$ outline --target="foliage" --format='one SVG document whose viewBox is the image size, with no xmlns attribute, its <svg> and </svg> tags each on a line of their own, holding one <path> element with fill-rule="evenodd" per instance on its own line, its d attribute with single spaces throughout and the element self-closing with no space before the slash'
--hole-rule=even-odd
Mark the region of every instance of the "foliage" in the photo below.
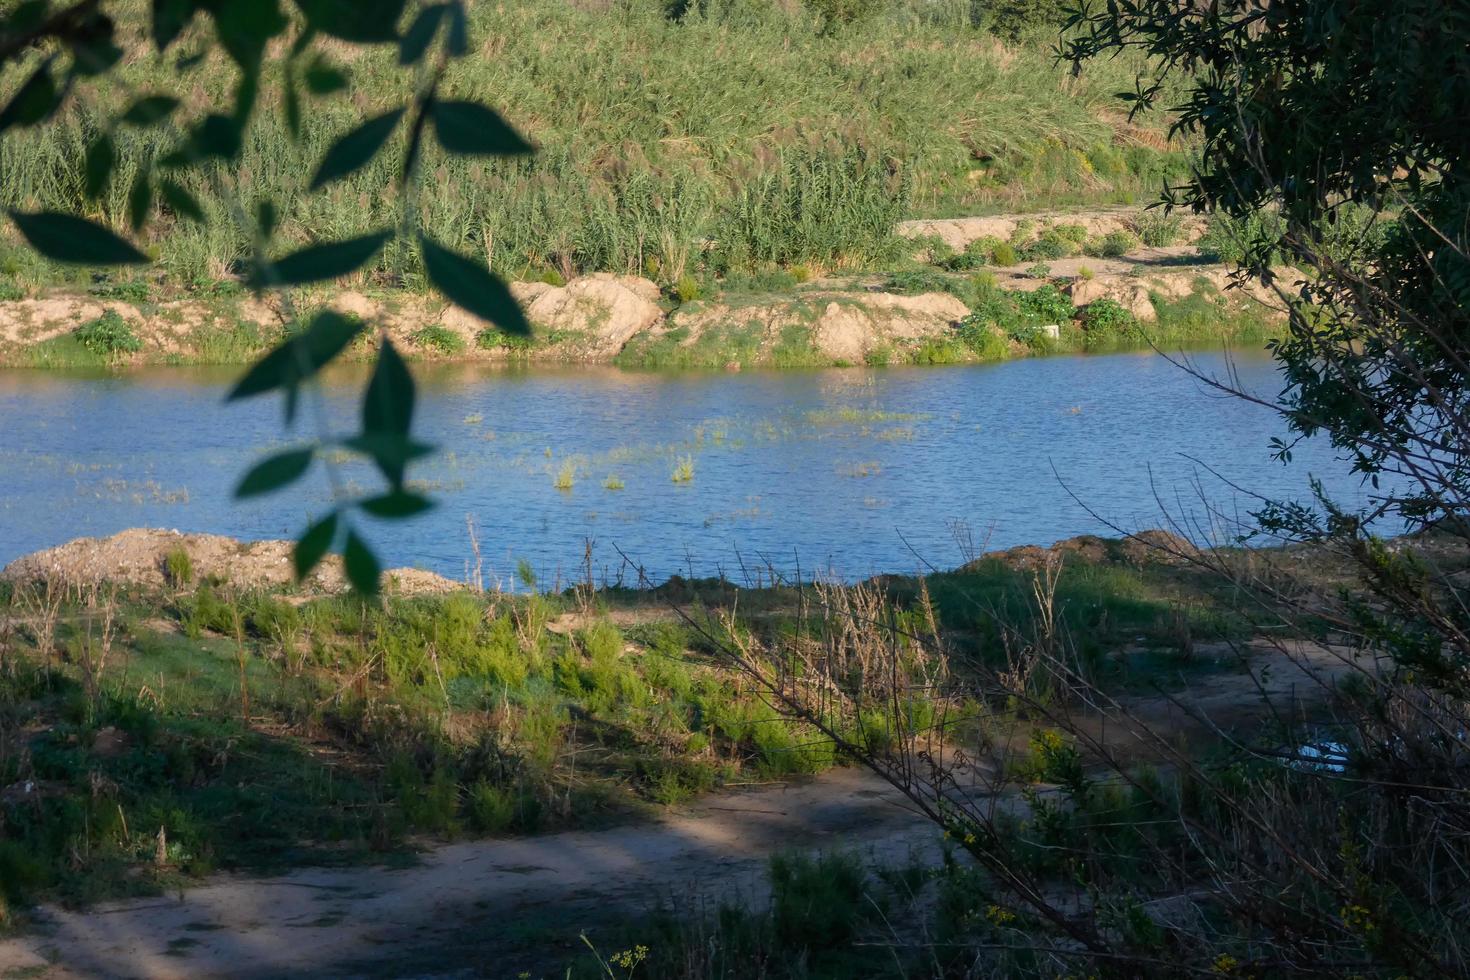
<svg viewBox="0 0 1470 980">
<path fill-rule="evenodd" d="M 1140 244 L 1139 239 L 1130 232 L 1119 230 L 1087 241 L 1084 246 L 1085 255 L 1099 257 L 1121 257 L 1137 249 Z"/>
<path fill-rule="evenodd" d="M 1109 298 L 1104 298 L 1093 301 L 1086 307 L 1083 318 L 1088 344 L 1112 344 L 1128 340 L 1137 340 L 1140 330 L 1140 323 L 1133 313 L 1117 301 Z"/>
<path fill-rule="evenodd" d="M 285 15 L 275 0 L 257 5 L 221 5 L 200 0 L 155 4 L 140 23 L 160 58 L 186 39 L 197 54 L 182 58 L 143 92 L 123 83 L 122 46 L 134 41 L 104 9 L 123 5 L 82 2 L 52 17 L 45 2 L 13 5 L 0 18 L 0 66 L 25 74 L 0 117 L 0 132 L 37 128 L 75 140 L 67 151 L 84 164 L 61 170 L 77 179 L 54 207 L 35 210 L 26 175 L 6 180 L 10 221 L 37 252 L 53 262 L 95 266 L 148 265 L 150 257 L 108 225 L 74 215 L 83 202 L 108 202 L 107 211 L 136 236 L 161 220 L 207 229 L 227 222 L 250 247 L 241 257 L 247 283 L 258 293 L 338 279 L 362 268 L 390 246 L 420 255 L 426 279 L 457 304 L 511 332 L 528 332 L 524 318 L 500 279 L 421 232 L 422 150 L 427 133 L 445 154 L 475 157 L 528 154 L 532 148 L 492 110 L 441 91 L 449 63 L 468 54 L 468 15 L 461 0 L 426 9 L 401 29 L 406 3 L 390 0 L 366 18 L 347 4 L 304 4 L 299 20 Z M 308 192 L 320 192 L 368 166 L 401 127 L 405 135 L 394 181 L 398 219 L 389 226 L 334 229 L 308 245 L 279 241 L 281 204 L 262 194 L 232 208 L 227 218 L 199 190 L 234 174 L 265 125 L 296 140 L 303 132 L 304 99 L 326 98 L 346 87 L 347 77 L 324 49 L 396 47 L 400 63 L 424 68 L 400 105 L 356 125 L 324 149 L 317 143 Z M 427 450 L 412 440 L 413 379 L 386 338 L 365 393 L 361 433 L 349 442 L 376 461 L 389 492 L 341 504 L 302 534 L 294 559 L 301 576 L 338 544 L 351 582 L 366 594 L 378 590 L 378 561 L 352 522 L 356 507 L 380 517 L 401 517 L 423 508 L 425 502 L 404 490 L 407 463 Z M 301 386 L 345 348 L 361 327 L 325 312 L 259 362 L 237 385 L 231 398 L 283 391 L 287 421 L 294 416 Z M 297 480 L 311 467 L 312 448 L 291 450 L 258 464 L 240 483 L 240 496 L 275 491 Z M 78 334 L 87 348 L 112 354 L 134 349 L 135 338 L 106 316 Z M 211 94 L 185 76 L 199 62 L 230 65 L 238 83 Z M 267 82 L 280 85 L 284 118 L 259 123 L 260 89 Z M 114 81 L 126 98 L 101 100 L 101 111 L 68 106 Z M 265 51 L 274 45 L 287 51 L 278 76 L 266 71 Z M 147 285 L 136 278 L 108 289 Z M 173 93 L 192 85 L 188 102 Z"/>
<path fill-rule="evenodd" d="M 75 333 L 76 339 L 89 351 L 100 356 L 113 357 L 121 354 L 134 353 L 142 350 L 142 343 L 128 322 L 114 310 L 108 309 L 101 316 L 78 327 Z"/>
<path fill-rule="evenodd" d="M 1145 212 L 1134 221 L 1134 230 L 1143 244 L 1149 247 L 1159 248 L 1174 245 L 1181 232 L 1182 219 L 1178 216 L 1156 208 Z"/>
</svg>

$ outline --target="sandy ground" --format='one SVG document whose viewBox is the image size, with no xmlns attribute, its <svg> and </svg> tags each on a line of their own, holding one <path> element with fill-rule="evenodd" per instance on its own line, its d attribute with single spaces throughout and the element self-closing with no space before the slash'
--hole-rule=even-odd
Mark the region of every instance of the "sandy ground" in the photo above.
<svg viewBox="0 0 1470 980">
<path fill-rule="evenodd" d="M 446 845 L 427 852 L 409 868 L 304 869 L 279 877 L 218 876 L 177 896 L 104 904 L 79 912 L 47 907 L 33 933 L 0 943 L 0 976 L 17 973 L 54 980 L 85 977 L 173 978 L 312 976 L 514 976 L 534 961 L 518 962 L 516 948 L 529 935 L 541 933 L 535 944 L 574 956 L 581 947 L 578 935 L 615 915 L 623 921 L 661 905 L 685 909 L 723 899 L 762 900 L 768 857 L 783 848 L 869 852 L 889 863 L 937 855 L 939 835 L 932 825 L 907 810 L 899 794 L 867 772 L 847 768 L 809 781 L 714 797 L 649 823 L 606 830 Z"/>
</svg>

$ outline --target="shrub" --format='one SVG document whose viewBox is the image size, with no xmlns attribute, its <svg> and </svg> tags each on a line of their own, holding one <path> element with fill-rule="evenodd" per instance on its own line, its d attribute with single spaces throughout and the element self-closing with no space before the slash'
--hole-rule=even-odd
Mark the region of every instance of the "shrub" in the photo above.
<svg viewBox="0 0 1470 980">
<path fill-rule="evenodd" d="M 1020 259 L 1014 247 L 1008 243 L 1002 242 L 994 246 L 991 253 L 991 258 L 994 265 L 1004 267 L 1014 266 L 1019 263 Z"/>
<path fill-rule="evenodd" d="M 1109 298 L 1101 298 L 1087 305 L 1083 318 L 1088 344 L 1111 342 L 1139 337 L 1140 324 L 1136 316 L 1117 301 Z"/>
<path fill-rule="evenodd" d="M 704 297 L 705 292 L 700 282 L 691 275 L 687 273 L 680 277 L 676 284 L 670 288 L 670 297 L 681 304 L 693 302 Z"/>
<path fill-rule="evenodd" d="M 419 347 L 433 350 L 445 355 L 451 355 L 463 352 L 466 346 L 464 339 L 457 333 L 441 325 L 430 324 L 413 333 L 410 339 Z"/>
<path fill-rule="evenodd" d="M 1056 229 L 1048 228 L 1039 238 L 1023 247 L 1020 254 L 1026 260 L 1043 260 L 1063 258 L 1074 254 L 1081 249 L 1079 244 L 1064 236 Z"/>
<path fill-rule="evenodd" d="M 114 310 L 108 309 L 100 317 L 83 325 L 76 330 L 75 337 L 88 351 L 101 356 L 113 356 L 125 353 L 136 353 L 142 349 L 142 343 L 128 323 Z"/>
<path fill-rule="evenodd" d="M 1151 247 L 1166 247 L 1173 244 L 1179 238 L 1182 222 L 1179 217 L 1159 210 L 1150 210 L 1141 215 L 1134 223 L 1134 229 L 1144 245 Z"/>
<path fill-rule="evenodd" d="M 1089 240 L 1084 250 L 1089 255 L 1099 257 L 1119 257 L 1127 254 L 1137 249 L 1141 243 L 1132 233 L 1125 231 L 1115 231 L 1103 236 Z"/>
<path fill-rule="evenodd" d="M 480 781 L 469 788 L 466 804 L 467 814 L 471 828 L 482 834 L 504 833 L 512 828 L 516 817 L 516 799 L 511 793 L 488 782 Z"/>
<path fill-rule="evenodd" d="M 0 282 L 0 302 L 10 302 L 22 300 L 26 298 L 26 291 L 20 284 L 9 282 Z"/>
<path fill-rule="evenodd" d="M 1051 274 L 1051 269 L 1049 265 L 1039 262 L 1025 269 L 1026 274 L 1029 278 L 1036 279 L 1048 279 Z"/>
<path fill-rule="evenodd" d="M 1022 293 L 1016 298 L 1017 305 L 1022 314 L 1034 318 L 1038 323 L 1061 324 L 1071 321 L 1076 316 L 1076 311 L 1070 299 L 1064 295 L 1053 285 L 1047 284 L 1029 293 Z"/>
</svg>

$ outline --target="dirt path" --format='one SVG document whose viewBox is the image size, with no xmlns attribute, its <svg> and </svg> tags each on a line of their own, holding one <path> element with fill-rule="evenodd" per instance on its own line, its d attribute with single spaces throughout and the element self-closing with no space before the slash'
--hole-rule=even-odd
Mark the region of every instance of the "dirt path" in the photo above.
<svg viewBox="0 0 1470 980">
<path fill-rule="evenodd" d="M 544 963 L 548 948 L 576 955 L 579 933 L 615 915 L 622 919 L 662 904 L 683 908 L 733 897 L 762 901 L 768 857 L 783 848 L 840 849 L 869 853 L 890 864 L 937 854 L 938 837 L 932 825 L 905 809 L 898 793 L 866 772 L 847 768 L 804 782 L 715 797 L 650 823 L 596 832 L 572 832 L 523 839 L 468 842 L 435 848 L 409 868 L 306 869 L 278 877 L 222 876 L 180 895 L 103 904 L 79 913 L 47 907 L 32 934 L 0 942 L 0 976 L 181 978 L 300 976 L 509 976 Z"/>
</svg>

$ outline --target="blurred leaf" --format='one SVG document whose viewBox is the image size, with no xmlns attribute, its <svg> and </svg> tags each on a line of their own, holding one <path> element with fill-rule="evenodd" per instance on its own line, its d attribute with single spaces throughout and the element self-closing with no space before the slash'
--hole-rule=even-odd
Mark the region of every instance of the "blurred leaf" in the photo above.
<svg viewBox="0 0 1470 980">
<path fill-rule="evenodd" d="M 415 398 L 415 385 L 406 364 L 390 340 L 385 338 L 382 342 L 374 373 L 365 392 L 363 410 L 363 432 L 367 435 L 391 435 L 406 436 L 410 430 Z"/>
<path fill-rule="evenodd" d="M 0 113 L 0 133 L 14 126 L 28 127 L 45 120 L 58 106 L 60 99 L 51 70 L 53 58 L 47 58 L 18 89 Z"/>
<path fill-rule="evenodd" d="M 257 206 L 257 221 L 261 237 L 267 241 L 272 237 L 277 227 L 278 215 L 274 203 L 268 199 L 262 199 Z"/>
<path fill-rule="evenodd" d="M 94 265 L 144 264 L 150 261 L 132 245 L 111 231 L 86 219 L 57 212 L 28 213 L 12 210 L 8 214 L 32 247 L 48 258 L 67 263 Z"/>
<path fill-rule="evenodd" d="M 284 95 L 284 108 L 288 130 L 294 140 L 299 139 L 301 128 L 301 100 L 292 70 L 288 65 L 283 83 Z"/>
<path fill-rule="evenodd" d="M 318 55 L 308 67 L 305 73 L 305 79 L 308 89 L 312 94 L 320 96 L 332 94 L 347 87 L 348 79 L 344 71 L 332 65 L 323 57 Z"/>
<path fill-rule="evenodd" d="M 400 41 L 399 65 L 415 64 L 420 60 L 432 41 L 448 9 L 448 5 L 444 3 L 436 3 L 424 8 L 415 19 Z"/>
<path fill-rule="evenodd" d="M 229 2 L 213 2 L 202 4 L 214 18 L 217 37 L 221 45 L 234 61 L 247 73 L 257 73 L 267 43 L 290 25 L 280 9 L 278 0 L 229 0 Z"/>
<path fill-rule="evenodd" d="M 386 466 L 404 468 L 413 461 L 431 454 L 434 447 L 428 444 L 418 442 L 403 434 L 393 433 L 379 433 L 370 435 L 360 435 L 341 441 L 343 447 L 370 457 L 382 468 Z"/>
<path fill-rule="evenodd" d="M 427 275 L 431 282 L 455 304 L 487 321 L 491 322 L 506 332 L 525 336 L 530 334 L 531 328 L 520 307 L 504 283 L 481 265 L 440 246 L 422 233 L 420 238 Z"/>
<path fill-rule="evenodd" d="M 378 592 L 381 567 L 378 558 L 354 531 L 348 530 L 343 555 L 348 580 L 359 594 L 370 596 Z"/>
<path fill-rule="evenodd" d="M 406 446 L 414 409 L 415 386 L 407 366 L 390 340 L 385 338 L 381 344 L 375 370 L 364 394 L 362 434 L 368 437 L 399 437 Z M 383 473 L 396 489 L 401 487 L 407 462 L 406 453 L 397 456 L 390 451 L 396 447 L 386 439 L 374 457 Z"/>
<path fill-rule="evenodd" d="M 198 154 L 206 158 L 215 157 L 226 159 L 232 159 L 240 153 L 242 142 L 242 124 L 238 119 L 218 114 L 209 114 L 198 126 L 193 136 L 193 145 Z"/>
<path fill-rule="evenodd" d="M 88 147 L 85 159 L 85 193 L 88 199 L 95 200 L 102 194 L 106 187 L 116 162 L 116 150 L 111 134 L 104 132 Z"/>
<path fill-rule="evenodd" d="M 377 153 L 391 135 L 403 113 L 404 109 L 398 109 L 369 120 L 338 139 L 327 151 L 310 185 L 310 190 L 315 190 L 331 181 L 353 173 L 368 163 Z"/>
<path fill-rule="evenodd" d="M 250 469 L 236 488 L 235 497 L 240 499 L 272 492 L 300 479 L 309 468 L 314 457 L 313 449 L 301 449 L 285 452 L 268 458 Z"/>
<path fill-rule="evenodd" d="M 390 236 L 390 232 L 382 231 L 339 242 L 309 246 L 289 254 L 274 262 L 269 280 L 263 275 L 264 270 L 258 268 L 252 271 L 252 284 L 257 287 L 297 285 L 334 279 L 359 269 L 379 252 Z"/>
<path fill-rule="evenodd" d="M 465 101 L 435 101 L 431 110 L 437 136 L 441 145 L 450 152 L 475 155 L 523 155 L 533 153 L 535 149 L 527 142 L 493 110 L 477 103 Z"/>
<path fill-rule="evenodd" d="M 154 125 L 166 119 L 180 104 L 178 99 L 168 95 L 157 94 L 141 97 L 132 103 L 121 118 L 122 122 L 143 127 Z"/>
<path fill-rule="evenodd" d="M 362 501 L 359 506 L 370 515 L 385 518 L 405 518 L 425 512 L 433 507 L 433 502 L 420 495 L 403 491 L 392 493 Z"/>
<path fill-rule="evenodd" d="M 8 29 L 12 32 L 29 31 L 40 25 L 49 11 L 49 0 L 26 0 L 16 6 L 8 16 Z"/>
<path fill-rule="evenodd" d="M 403 12 L 406 0 L 296 0 L 298 6 L 312 27 L 326 34 L 344 40 L 362 43 L 387 43 L 397 39 L 397 23 Z"/>
<path fill-rule="evenodd" d="M 205 218 L 203 210 L 193 196 L 180 185 L 169 179 L 164 179 L 160 181 L 158 190 L 164 202 L 178 215 L 200 223 L 204 222 Z"/>
<path fill-rule="evenodd" d="M 365 328 L 363 323 L 332 311 L 325 311 L 316 315 L 306 330 L 284 342 L 256 363 L 241 379 L 226 398 L 231 401 L 264 393 L 282 387 L 292 388 L 311 377 L 340 353 Z"/>
<path fill-rule="evenodd" d="M 452 0 L 450 11 L 450 25 L 447 37 L 447 49 L 450 55 L 457 58 L 464 57 L 468 52 L 468 36 L 467 17 L 462 0 Z"/>
<path fill-rule="evenodd" d="M 149 171 L 145 168 L 140 168 L 136 174 L 128 195 L 128 209 L 130 226 L 135 232 L 141 230 L 147 219 L 152 204 L 153 194 Z"/>
<path fill-rule="evenodd" d="M 335 537 L 338 523 L 338 514 L 334 511 L 323 519 L 309 526 L 299 539 L 293 552 L 293 563 L 297 582 L 304 580 L 326 555 Z"/>
<path fill-rule="evenodd" d="M 198 6 L 195 0 L 152 0 L 152 36 L 157 49 L 160 53 L 173 43 L 195 15 Z"/>
</svg>

